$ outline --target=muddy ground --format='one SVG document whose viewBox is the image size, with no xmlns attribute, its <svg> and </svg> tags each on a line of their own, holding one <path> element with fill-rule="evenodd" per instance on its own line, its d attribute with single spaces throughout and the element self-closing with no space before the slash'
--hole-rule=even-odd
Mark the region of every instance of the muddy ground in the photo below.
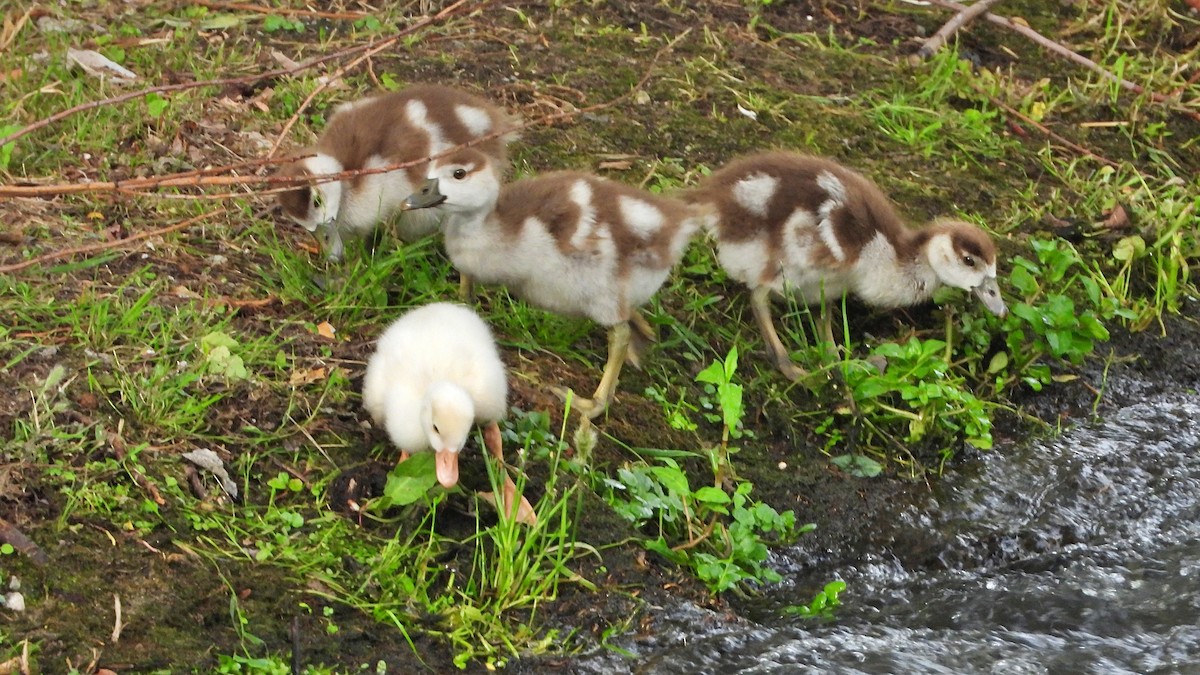
<svg viewBox="0 0 1200 675">
<path fill-rule="evenodd" d="M 305 580 L 280 580 L 273 570 L 235 563 L 211 564 L 176 549 L 177 533 L 162 527 L 146 540 L 111 529 L 107 522 L 58 522 L 63 496 L 39 489 L 36 467 L 0 466 L 0 516 L 38 539 L 53 563 L 39 568 L 26 560 L 0 559 L 0 566 L 45 598 L 36 611 L 6 616 L 0 629 L 12 638 L 35 640 L 48 673 L 69 662 L 82 669 L 94 660 L 117 672 L 147 672 L 191 662 L 200 672 L 212 668 L 213 653 L 233 653 L 239 647 L 222 574 L 239 590 L 245 610 L 257 618 L 252 630 L 275 653 L 298 647 L 304 663 L 338 664 L 345 670 L 385 660 L 391 673 L 455 671 L 446 645 L 417 632 L 415 653 L 397 634 L 356 612 L 335 606 L 339 634 L 330 637 L 317 616 L 294 614 Z M 692 31 L 665 59 L 675 65 L 701 52 L 705 32 L 723 45 L 721 85 L 749 88 L 783 101 L 854 95 L 885 78 L 905 76 L 906 60 L 947 15 L 901 7 L 886 11 L 856 2 L 805 1 L 770 3 L 760 21 L 783 33 L 830 34 L 876 57 L 871 67 L 858 60 L 811 63 L 796 42 L 770 42 L 767 30 L 750 30 L 752 2 L 713 2 L 701 9 L 660 2 L 573 4 L 551 11 L 536 3 L 516 4 L 525 21 L 498 7 L 489 8 L 403 53 L 386 53 L 373 60 L 374 71 L 397 73 L 402 80 L 448 82 L 487 92 L 529 118 L 561 106 L 593 104 L 620 96 L 648 70 L 661 41 L 642 43 L 604 34 L 604 27 L 620 27 L 668 39 Z M 651 158 L 680 158 L 683 167 L 716 166 L 739 152 L 769 146 L 808 148 L 864 166 L 864 157 L 889 166 L 898 179 L 888 187 L 909 214 L 938 213 L 950 202 L 963 211 L 985 213 L 1002 203 L 1006 185 L 1040 172 L 1032 139 L 1029 154 L 991 168 L 994 174 L 958 181 L 913 181 L 926 162 L 844 123 L 832 107 L 818 123 L 805 120 L 814 110 L 798 103 L 753 122 L 738 115 L 719 86 L 683 86 L 671 68 L 669 76 L 648 81 L 649 102 L 627 101 L 575 121 L 527 131 L 514 155 L 526 170 L 575 167 L 592 170 L 609 155 L 633 156 L 635 169 L 616 177 L 635 183 Z M 800 541 L 800 555 L 828 556 L 872 546 L 872 519 L 879 506 L 929 487 L 894 474 L 866 482 L 832 469 L 811 432 L 779 409 L 777 396 L 748 391 L 748 424 L 760 432 L 737 458 L 740 473 L 754 482 L 756 497 L 819 527 Z M 1121 384 L 1129 371 L 1165 390 L 1196 387 L 1200 379 L 1198 304 L 1189 300 L 1184 316 L 1167 320 L 1165 337 L 1155 328 L 1134 335 L 1117 329 L 1084 366 L 1054 365 L 1080 379 L 1014 397 L 1021 410 L 1054 424 L 1083 420 L 1146 394 Z M 652 641 L 660 607 L 679 597 L 736 617 L 744 601 L 734 596 L 711 598 L 702 585 L 630 544 L 605 549 L 603 567 L 585 558 L 579 571 L 601 587 L 596 594 L 569 587 L 537 616 L 546 626 L 577 630 L 567 644 L 591 649 L 611 626 Z M 156 271 L 230 301 L 236 328 L 248 334 L 302 333 L 294 303 L 236 303 L 273 262 L 266 255 L 255 257 L 235 235 L 224 241 L 197 231 L 151 256 Z M 633 370 L 621 379 L 620 416 L 611 416 L 601 431 L 634 447 L 691 447 L 696 438 L 668 428 L 659 405 L 640 396 L 648 377 Z M 29 389 L 56 364 L 81 359 L 66 334 L 23 336 L 46 348 L 0 375 L 0 429 L 30 415 Z M 541 383 L 562 382 L 587 391 L 594 373 L 584 367 L 536 352 L 509 349 L 505 359 L 524 376 L 514 379 L 513 404 L 525 410 L 562 410 Z M 964 35 L 960 50 L 982 67 L 1012 70 L 1032 80 L 1071 72 L 1009 34 L 982 24 Z M 63 275 L 53 302 L 69 303 L 92 287 L 113 288 L 148 263 L 141 252 L 106 257 L 102 265 Z M 224 407 L 205 421 L 212 433 L 280 423 L 279 402 L 248 387 L 235 393 L 241 405 Z M 933 309 L 874 315 L 856 307 L 851 330 L 885 336 L 940 329 Z M 577 538 L 598 547 L 621 541 L 633 533 L 595 497 L 588 494 Z M 105 409 L 82 381 L 74 386 L 61 423 L 82 428 Z M 327 431 L 369 446 L 375 441 L 348 404 L 323 421 Z M 23 203 L 0 217 L 11 231 L 18 231 L 42 209 L 79 210 L 82 219 L 92 207 L 65 202 Z M 1042 431 L 1015 416 L 997 419 L 995 453 Z M 370 346 L 365 340 L 336 343 L 332 361 L 348 364 L 354 391 Z M 115 645 L 105 640 L 113 628 L 109 596 L 116 593 L 139 624 Z M 568 657 L 516 662 L 518 673 L 570 667 Z M 301 35 L 280 46 L 301 57 L 319 53 L 321 47 Z M 616 443 L 600 443 L 599 468 L 626 461 Z M 692 377 L 705 363 L 679 363 L 657 353 L 660 365 Z M 700 292 L 740 299 L 740 291 L 691 278 Z M 581 340 L 589 354 L 603 354 L 604 335 L 584 329 Z M 382 465 L 358 464 L 345 449 L 344 465 L 378 480 Z M 1029 10 L 1031 24 L 1054 26 L 1056 10 Z M 185 140 L 185 150 L 215 141 L 198 127 Z M 752 329 L 742 331 L 749 359 L 762 359 Z M 270 82 L 225 92 L 234 98 L 251 99 Z M 681 298 L 664 298 L 661 311 L 682 317 Z M 237 263 L 216 270 L 206 262 L 215 254 L 234 258 Z M 129 208 L 136 219 L 136 206 L 115 202 L 106 207 L 110 218 Z M 792 392 L 795 406 L 821 405 L 802 392 Z M 388 289 L 388 301 L 402 304 L 406 290 Z M 980 456 L 963 449 L 956 462 L 969 464 Z M 290 230 L 296 246 L 309 244 L 301 232 Z M 1003 244 L 1010 251 L 1021 247 L 1016 235 Z"/>
</svg>

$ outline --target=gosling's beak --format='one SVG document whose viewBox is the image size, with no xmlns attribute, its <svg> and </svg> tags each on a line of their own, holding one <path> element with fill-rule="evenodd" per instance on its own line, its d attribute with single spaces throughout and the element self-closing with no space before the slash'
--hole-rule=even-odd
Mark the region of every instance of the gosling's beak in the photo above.
<svg viewBox="0 0 1200 675">
<path fill-rule="evenodd" d="M 978 296 L 988 310 L 1000 317 L 1006 316 L 1008 310 L 1001 295 L 996 278 L 992 277 L 984 280 L 981 284 L 972 289 L 973 293 Z"/>
<path fill-rule="evenodd" d="M 438 190 L 438 179 L 432 178 L 426 181 L 419 190 L 406 198 L 402 205 L 402 210 L 409 210 L 425 208 L 437 206 L 445 201 L 446 197 Z"/>
<path fill-rule="evenodd" d="M 450 488 L 457 484 L 459 474 L 458 467 L 458 453 L 448 449 L 436 451 L 435 456 L 436 473 L 439 483 L 445 488 Z"/>
</svg>

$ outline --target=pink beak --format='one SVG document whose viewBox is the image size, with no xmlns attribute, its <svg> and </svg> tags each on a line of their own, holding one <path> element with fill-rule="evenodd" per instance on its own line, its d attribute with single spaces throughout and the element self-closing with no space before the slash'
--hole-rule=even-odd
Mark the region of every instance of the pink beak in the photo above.
<svg viewBox="0 0 1200 675">
<path fill-rule="evenodd" d="M 436 451 L 435 456 L 436 473 L 439 483 L 445 488 L 450 488 L 457 484 L 458 478 L 458 453 L 447 449 Z"/>
</svg>

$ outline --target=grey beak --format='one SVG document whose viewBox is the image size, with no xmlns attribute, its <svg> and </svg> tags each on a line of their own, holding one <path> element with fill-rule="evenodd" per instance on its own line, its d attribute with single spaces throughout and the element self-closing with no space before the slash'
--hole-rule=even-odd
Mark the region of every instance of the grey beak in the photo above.
<svg viewBox="0 0 1200 675">
<path fill-rule="evenodd" d="M 1000 317 L 1006 316 L 1008 310 L 1001 295 L 996 278 L 989 278 L 971 290 L 983 303 L 988 310 Z"/>
<path fill-rule="evenodd" d="M 419 190 L 406 198 L 402 205 L 402 210 L 411 210 L 432 207 L 436 206 L 444 202 L 447 198 L 438 190 L 438 179 L 432 178 L 426 181 Z"/>
</svg>

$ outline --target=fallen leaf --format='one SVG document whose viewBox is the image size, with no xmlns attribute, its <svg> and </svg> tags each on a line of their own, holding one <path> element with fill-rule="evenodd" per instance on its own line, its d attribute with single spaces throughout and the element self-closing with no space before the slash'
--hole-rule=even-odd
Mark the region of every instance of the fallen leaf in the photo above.
<svg viewBox="0 0 1200 675">
<path fill-rule="evenodd" d="M 178 297 L 189 299 L 198 299 L 202 297 L 201 295 L 193 291 L 182 285 L 177 285 L 171 289 L 171 292 Z"/>
<path fill-rule="evenodd" d="M 292 70 L 296 70 L 301 68 L 301 64 L 293 60 L 277 50 L 272 50 L 271 55 L 272 57 L 277 63 L 285 68 Z"/>
<path fill-rule="evenodd" d="M 1194 10 L 1200 12 L 1200 0 L 1186 0 L 1186 4 Z"/>
<path fill-rule="evenodd" d="M 327 321 L 320 323 L 317 327 L 317 333 L 321 336 L 330 339 L 334 338 L 336 331 L 336 329 Z"/>
<path fill-rule="evenodd" d="M 138 75 L 132 71 L 116 63 L 94 50 L 78 50 L 68 47 L 67 58 L 69 64 L 77 65 L 89 74 L 98 77 L 108 77 L 115 82 L 130 82 L 138 79 Z"/>
<path fill-rule="evenodd" d="M 293 387 L 299 387 L 317 381 L 325 379 L 326 375 L 326 370 L 323 366 L 319 368 L 299 370 L 293 371 L 289 378 L 289 385 Z"/>
<path fill-rule="evenodd" d="M 236 499 L 238 495 L 238 484 L 231 479 L 220 457 L 212 449 L 200 449 L 182 454 L 182 457 L 198 467 L 213 474 L 227 494 Z"/>
<path fill-rule="evenodd" d="M 1132 223 L 1127 211 L 1119 202 L 1100 224 L 1103 227 L 1110 229 L 1125 229 L 1131 227 Z"/>
</svg>

